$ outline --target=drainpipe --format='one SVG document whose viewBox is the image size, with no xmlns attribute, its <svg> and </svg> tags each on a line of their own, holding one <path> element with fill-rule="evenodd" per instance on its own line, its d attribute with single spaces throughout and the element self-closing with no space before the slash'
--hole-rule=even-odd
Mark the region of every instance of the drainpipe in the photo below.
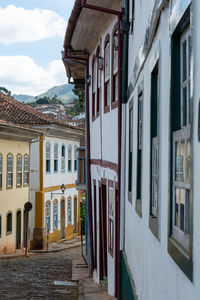
<svg viewBox="0 0 200 300">
<path fill-rule="evenodd" d="M 128 47 L 129 33 L 125 33 L 124 35 L 123 42 L 123 64 L 122 85 L 122 110 L 121 131 L 122 136 L 121 145 L 122 145 L 121 150 L 122 159 L 120 163 L 123 174 L 126 174 L 126 106 L 127 98 L 126 91 L 127 93 L 128 75 Z M 119 251 L 125 249 L 125 192 L 126 180 L 126 176 L 121 177 L 121 193 L 120 197 L 121 201 L 121 206 L 120 217 L 121 221 L 120 236 L 121 236 L 120 247 Z M 125 21 L 129 21 L 129 0 L 125 0 Z M 121 271 L 121 263 L 120 261 L 119 278 L 120 285 L 119 289 L 119 293 L 118 296 L 120 296 L 121 292 L 121 281 L 123 280 L 121 277 L 122 272 Z"/>
</svg>

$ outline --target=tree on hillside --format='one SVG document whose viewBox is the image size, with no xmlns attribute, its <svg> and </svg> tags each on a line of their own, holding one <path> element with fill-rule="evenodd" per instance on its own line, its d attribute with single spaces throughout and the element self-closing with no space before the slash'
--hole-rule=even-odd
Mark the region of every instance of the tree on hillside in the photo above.
<svg viewBox="0 0 200 300">
<path fill-rule="evenodd" d="M 10 91 L 4 87 L 0 87 L 0 92 L 1 92 L 6 95 L 10 97 L 11 97 L 11 91 Z"/>
<path fill-rule="evenodd" d="M 49 103 L 54 104 L 63 104 L 61 100 L 60 100 L 56 94 L 55 94 L 52 99 L 50 99 Z"/>
<path fill-rule="evenodd" d="M 37 105 L 42 104 L 49 104 L 50 98 L 49 98 L 45 96 L 46 97 L 39 98 L 36 102 Z"/>
</svg>

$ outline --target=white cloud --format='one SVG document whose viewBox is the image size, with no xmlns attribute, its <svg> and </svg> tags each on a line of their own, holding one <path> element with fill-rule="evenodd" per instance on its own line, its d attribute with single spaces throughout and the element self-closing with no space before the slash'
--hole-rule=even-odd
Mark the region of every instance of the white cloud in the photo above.
<svg viewBox="0 0 200 300">
<path fill-rule="evenodd" d="M 66 27 L 66 21 L 56 13 L 50 10 L 36 8 L 32 10 L 27 10 L 22 7 L 15 7 L 14 5 L 10 5 L 5 8 L 0 8 L 0 43 L 8 44 L 18 42 L 32 42 L 40 40 L 47 38 L 56 37 L 63 37 L 65 33 Z"/>
<path fill-rule="evenodd" d="M 59 85 L 67 83 L 67 80 L 64 66 L 61 60 L 55 60 L 49 63 L 46 68 L 37 65 L 30 57 L 26 56 L 0 56 L 0 86 L 4 86 L 14 94 L 20 94 L 37 95 L 44 92 L 48 89 L 56 85 Z"/>
</svg>

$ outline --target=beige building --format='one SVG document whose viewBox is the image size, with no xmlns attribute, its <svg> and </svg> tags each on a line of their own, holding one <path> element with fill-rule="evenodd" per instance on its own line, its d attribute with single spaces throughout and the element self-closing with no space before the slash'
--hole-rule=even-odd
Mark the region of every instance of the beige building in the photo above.
<svg viewBox="0 0 200 300">
<path fill-rule="evenodd" d="M 10 254 L 15 252 L 24 250 L 24 243 L 25 239 L 24 234 L 25 233 L 24 226 L 25 215 L 24 212 L 24 205 L 29 199 L 29 179 L 30 141 L 37 138 L 39 134 L 37 131 L 3 121 L 0 120 L 0 255 L 5 254 Z"/>
</svg>

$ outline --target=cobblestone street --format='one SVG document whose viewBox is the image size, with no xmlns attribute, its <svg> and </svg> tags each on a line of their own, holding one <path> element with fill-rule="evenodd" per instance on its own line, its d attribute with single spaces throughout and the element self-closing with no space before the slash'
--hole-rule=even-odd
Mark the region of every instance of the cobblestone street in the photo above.
<svg viewBox="0 0 200 300">
<path fill-rule="evenodd" d="M 47 299 L 78 299 L 78 286 L 75 282 L 72 286 L 68 285 L 72 279 L 72 261 L 66 250 L 61 252 L 49 253 L 34 255 L 27 257 L 22 257 L 0 260 L 0 299 L 4 300 L 9 299 L 28 299 L 32 300 Z"/>
</svg>

